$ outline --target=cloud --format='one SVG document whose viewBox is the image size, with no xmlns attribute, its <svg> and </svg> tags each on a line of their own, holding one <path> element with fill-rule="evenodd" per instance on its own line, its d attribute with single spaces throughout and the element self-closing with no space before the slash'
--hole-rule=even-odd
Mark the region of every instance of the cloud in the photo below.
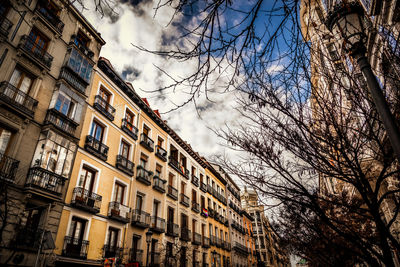
<svg viewBox="0 0 400 267">
<path fill-rule="evenodd" d="M 124 67 L 121 73 L 123 79 L 126 80 L 133 80 L 137 78 L 138 78 L 141 73 L 141 71 L 137 69 L 133 66 L 131 65 L 127 65 L 129 66 L 124 66 Z"/>
</svg>

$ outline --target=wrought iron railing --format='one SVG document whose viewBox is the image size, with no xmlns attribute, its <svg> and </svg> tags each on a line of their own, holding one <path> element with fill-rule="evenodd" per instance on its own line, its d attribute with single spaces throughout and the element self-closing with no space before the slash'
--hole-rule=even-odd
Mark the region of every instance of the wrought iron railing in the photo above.
<svg viewBox="0 0 400 267">
<path fill-rule="evenodd" d="M 6 37 L 8 37 L 9 32 L 11 28 L 13 25 L 10 20 L 9 20 L 2 15 L 1 17 L 0 15 L 0 34 L 1 34 Z"/>
<path fill-rule="evenodd" d="M 205 183 L 201 182 L 200 185 L 200 190 L 206 193 L 207 191 L 207 185 Z"/>
<path fill-rule="evenodd" d="M 167 151 L 160 146 L 158 145 L 156 145 L 156 150 L 155 155 L 161 159 L 165 162 L 167 161 Z"/>
<path fill-rule="evenodd" d="M 176 237 L 179 236 L 179 225 L 172 222 L 167 222 L 167 230 L 166 234 L 170 236 Z"/>
<path fill-rule="evenodd" d="M 15 180 L 15 176 L 18 169 L 19 163 L 19 161 L 0 153 L 0 179 L 3 179 L 10 182 L 14 182 Z"/>
<path fill-rule="evenodd" d="M 181 237 L 180 235 L 181 240 L 186 241 L 190 241 L 191 233 L 191 231 L 186 227 L 182 227 L 181 230 Z"/>
<path fill-rule="evenodd" d="M 151 177 L 153 173 L 153 172 L 150 171 L 145 169 L 143 166 L 139 165 L 138 164 L 137 169 L 136 179 L 141 182 L 147 185 L 151 185 Z"/>
<path fill-rule="evenodd" d="M 132 263 L 139 263 L 138 267 L 139 266 L 143 266 L 143 250 L 139 249 L 130 249 L 129 256 L 129 262 Z"/>
<path fill-rule="evenodd" d="M 173 199 L 176 200 L 178 199 L 178 190 L 172 186 L 170 185 L 168 185 L 168 188 L 167 195 Z"/>
<path fill-rule="evenodd" d="M 99 95 L 96 95 L 95 97 L 94 104 L 94 108 L 95 108 L 105 116 L 112 121 L 114 120 L 115 110 L 115 108 L 111 106 L 108 102 Z"/>
<path fill-rule="evenodd" d="M 63 256 L 81 259 L 86 259 L 89 245 L 89 241 L 80 239 L 74 238 L 70 236 L 65 236 L 64 240 L 64 244 L 63 248 L 62 253 Z"/>
<path fill-rule="evenodd" d="M 129 207 L 122 204 L 114 201 L 109 203 L 108 214 L 109 217 L 114 219 L 123 223 L 128 223 L 130 219 L 130 209 Z"/>
<path fill-rule="evenodd" d="M 188 196 L 187 196 L 183 193 L 181 193 L 180 196 L 180 203 L 185 206 L 188 207 L 190 206 L 190 202 L 188 201 L 190 201 Z"/>
<path fill-rule="evenodd" d="M 153 176 L 153 188 L 158 191 L 162 193 L 165 193 L 166 189 L 165 191 L 165 185 L 166 181 L 162 179 L 158 176 L 154 175 L 156 176 Z"/>
<path fill-rule="evenodd" d="M 137 128 L 125 118 L 123 118 L 121 127 L 124 132 L 125 132 L 131 137 L 135 140 L 139 139 L 138 138 L 138 128 Z"/>
<path fill-rule="evenodd" d="M 66 66 L 64 66 L 61 70 L 59 77 L 59 79 L 63 79 L 70 85 L 74 88 L 81 93 L 85 94 L 87 85 L 88 85 L 87 82 L 78 75 L 68 67 Z"/>
<path fill-rule="evenodd" d="M 202 242 L 202 238 L 201 234 L 197 233 L 193 233 L 193 237 L 192 242 L 194 245 L 200 245 Z"/>
<path fill-rule="evenodd" d="M 192 201 L 192 210 L 197 213 L 201 212 L 200 211 L 200 204 L 195 201 Z"/>
<path fill-rule="evenodd" d="M 85 210 L 94 213 L 98 213 L 100 210 L 102 200 L 102 196 L 90 191 L 85 189 L 81 187 L 77 187 L 75 188 L 74 188 L 71 201 L 71 205 L 75 205 L 74 206 Z"/>
<path fill-rule="evenodd" d="M 59 18 L 59 17 L 47 8 L 44 6 L 43 2 L 39 1 L 39 2 L 36 9 L 37 11 L 41 16 L 43 18 L 53 27 L 61 34 L 63 32 L 64 24 Z"/>
<path fill-rule="evenodd" d="M 35 109 L 38 103 L 38 101 L 34 99 L 14 86 L 7 82 L 2 82 L 0 85 L 0 99 L 1 99 L 7 103 L 12 105 L 12 107 L 16 108 L 26 114 L 32 117 L 33 117 Z"/>
<path fill-rule="evenodd" d="M 145 148 L 151 152 L 155 151 L 154 150 L 154 142 L 150 137 L 143 133 L 142 132 L 140 139 L 140 144 L 144 146 Z"/>
<path fill-rule="evenodd" d="M 26 188 L 38 189 L 43 190 L 52 194 L 58 197 L 61 196 L 65 182 L 66 178 L 45 169 L 38 167 L 33 167 L 29 169 L 27 180 L 25 184 Z"/>
<path fill-rule="evenodd" d="M 191 180 L 192 184 L 196 185 L 194 186 L 199 186 L 199 178 L 192 174 L 192 176 Z"/>
<path fill-rule="evenodd" d="M 165 232 L 165 219 L 159 218 L 161 217 L 153 216 L 151 218 L 151 227 L 150 225 L 151 230 L 158 233 L 162 233 Z"/>
<path fill-rule="evenodd" d="M 123 249 L 117 246 L 109 245 L 110 244 L 105 244 L 103 248 L 103 257 L 106 258 L 117 258 L 115 257 L 121 258 L 123 250 Z"/>
<path fill-rule="evenodd" d="M 132 162 L 122 155 L 117 155 L 116 162 L 116 167 L 125 173 L 131 176 L 133 175 L 134 171 L 134 163 Z"/>
<path fill-rule="evenodd" d="M 63 114 L 57 110 L 53 108 L 48 110 L 46 115 L 45 122 L 45 123 L 54 125 L 56 127 L 62 131 L 68 133 L 68 134 L 73 136 L 78 125 L 79 124 L 67 116 Z"/>
<path fill-rule="evenodd" d="M 84 146 L 86 150 L 103 160 L 106 161 L 107 159 L 108 152 L 109 148 L 100 141 L 94 138 L 93 136 L 87 135 L 86 137 L 85 144 Z"/>
<path fill-rule="evenodd" d="M 150 214 L 141 210 L 137 210 L 137 209 L 132 211 L 132 217 L 131 224 L 142 228 L 146 228 L 150 226 L 151 219 Z"/>
</svg>

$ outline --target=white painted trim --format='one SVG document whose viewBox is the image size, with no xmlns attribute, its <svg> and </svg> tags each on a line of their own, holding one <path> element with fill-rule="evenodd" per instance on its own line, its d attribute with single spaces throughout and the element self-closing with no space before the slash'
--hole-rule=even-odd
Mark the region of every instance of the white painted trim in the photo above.
<svg viewBox="0 0 400 267">
<path fill-rule="evenodd" d="M 108 244 L 108 239 L 110 226 L 112 228 L 118 229 L 119 231 L 117 239 L 117 244 L 120 248 L 121 247 L 122 237 L 123 228 L 121 228 L 121 226 L 114 223 L 110 221 L 107 224 L 107 228 L 104 240 L 104 244 Z"/>
<path fill-rule="evenodd" d="M 112 191 L 112 196 L 110 201 L 113 201 L 115 198 L 115 186 L 116 182 L 117 182 L 124 185 L 125 187 L 123 203 L 119 203 L 127 206 L 127 201 L 128 203 L 127 197 L 128 199 L 128 193 L 130 189 L 129 186 L 130 185 L 119 178 L 118 177 L 114 177 Z"/>
<path fill-rule="evenodd" d="M 98 114 L 93 113 L 92 114 L 88 131 L 88 135 L 91 135 L 91 131 L 93 123 L 94 119 L 95 120 L 99 121 L 103 126 L 104 124 L 104 134 L 103 138 L 102 143 L 106 145 L 107 144 L 108 130 L 110 126 L 109 125 L 109 124 L 102 119 L 98 118 L 100 117 L 96 115 Z"/>
<path fill-rule="evenodd" d="M 95 174 L 94 181 L 93 192 L 96 193 L 98 189 L 99 182 L 101 175 L 101 169 L 94 165 L 82 159 L 80 165 L 78 175 L 76 182 L 76 186 L 74 187 L 78 187 L 79 182 L 82 171 L 84 165 L 86 165 L 92 169 L 94 169 L 96 172 L 96 176 Z"/>
<path fill-rule="evenodd" d="M 119 147 L 118 151 L 119 155 L 121 155 L 122 141 L 123 141 L 129 144 L 130 146 L 129 152 L 128 159 L 129 160 L 133 162 L 134 152 L 133 154 L 134 147 L 134 143 L 131 142 L 126 138 L 122 135 L 120 135 Z"/>
<path fill-rule="evenodd" d="M 89 216 L 82 211 L 75 210 L 71 210 L 70 217 L 69 215 L 67 227 L 66 231 L 65 236 L 68 236 L 69 235 L 72 219 L 74 217 L 78 217 L 84 219 L 88 221 L 86 226 L 85 227 L 85 231 L 83 239 L 86 240 L 88 240 L 88 238 L 91 226 L 91 221 L 93 216 Z"/>
<path fill-rule="evenodd" d="M 126 116 L 126 110 L 129 110 L 133 115 L 134 113 L 135 119 L 134 117 L 133 125 L 136 126 L 137 124 L 138 116 L 137 111 L 135 112 L 136 111 L 132 111 L 132 110 L 129 106 L 125 104 L 124 112 L 123 117 L 124 119 Z"/>
<path fill-rule="evenodd" d="M 108 103 L 112 106 L 113 105 L 114 95 L 113 91 L 100 80 L 99 79 L 98 86 L 97 90 L 96 95 L 99 95 L 100 88 L 103 87 L 111 94 L 110 101 L 110 103 Z"/>
</svg>

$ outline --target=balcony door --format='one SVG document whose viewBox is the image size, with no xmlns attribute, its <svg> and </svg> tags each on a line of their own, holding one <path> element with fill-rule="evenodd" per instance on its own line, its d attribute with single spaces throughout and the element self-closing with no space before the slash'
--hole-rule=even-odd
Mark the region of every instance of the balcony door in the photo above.
<svg viewBox="0 0 400 267">
<path fill-rule="evenodd" d="M 103 139 L 105 127 L 96 121 L 94 120 L 92 124 L 91 133 L 90 135 L 95 139 L 101 143 Z"/>
<path fill-rule="evenodd" d="M 72 219 L 70 228 L 69 235 L 71 239 L 67 244 L 67 245 L 66 249 L 68 254 L 73 255 L 80 256 L 82 251 L 82 245 L 87 221 L 83 219 L 74 216 Z"/>
<path fill-rule="evenodd" d="M 85 189 L 83 190 L 82 191 L 82 197 L 88 197 L 93 191 L 95 176 L 96 172 L 85 167 L 83 167 L 82 171 L 78 185 L 78 187 Z"/>
<path fill-rule="evenodd" d="M 134 122 L 135 115 L 131 112 L 128 110 L 126 110 L 125 119 L 127 123 L 127 128 L 132 131 L 133 130 Z"/>
<path fill-rule="evenodd" d="M 174 209 L 170 207 L 168 207 L 167 218 L 167 222 L 172 224 L 173 222 L 174 224 Z"/>
<path fill-rule="evenodd" d="M 118 242 L 119 230 L 115 228 L 112 228 L 110 227 L 108 232 L 107 243 L 106 245 L 108 246 L 110 252 L 115 251 L 118 245 Z"/>
<path fill-rule="evenodd" d="M 29 36 L 29 40 L 28 42 L 29 47 L 28 47 L 34 54 L 39 55 L 44 55 L 47 49 L 49 40 L 48 39 L 47 37 L 46 37 L 36 29 L 34 29 L 30 32 Z"/>
<path fill-rule="evenodd" d="M 125 186 L 117 182 L 116 184 L 115 182 L 115 194 L 114 201 L 118 203 L 123 204 L 124 202 L 124 196 L 125 190 Z"/>
<path fill-rule="evenodd" d="M 18 91 L 12 88 L 6 88 L 4 94 L 8 97 L 20 104 L 24 104 L 25 96 L 28 95 L 32 85 L 33 81 L 33 76 L 28 73 L 17 67 L 18 68 L 15 68 L 10 79 L 10 84 L 20 91 Z"/>
<path fill-rule="evenodd" d="M 129 159 L 130 149 L 130 145 L 126 142 L 122 140 L 121 143 L 120 153 L 122 157 L 126 158 L 124 159 Z"/>
</svg>

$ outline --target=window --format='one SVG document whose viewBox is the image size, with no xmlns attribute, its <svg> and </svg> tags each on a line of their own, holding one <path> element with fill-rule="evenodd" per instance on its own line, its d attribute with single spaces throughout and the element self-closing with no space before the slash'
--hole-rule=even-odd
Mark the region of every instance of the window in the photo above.
<svg viewBox="0 0 400 267">
<path fill-rule="evenodd" d="M 47 49 L 48 43 L 49 43 L 49 39 L 46 37 L 40 32 L 37 29 L 33 28 L 29 35 L 29 42 L 28 46 L 30 46 L 29 49 L 35 54 L 37 54 L 44 55 Z"/>
<path fill-rule="evenodd" d="M 132 127 L 134 124 L 135 115 L 127 109 L 125 114 L 125 118 L 126 122 L 128 122 L 127 128 L 128 126 L 129 130 L 132 130 Z"/>
<path fill-rule="evenodd" d="M 143 204 L 143 200 L 144 196 L 142 194 L 138 193 L 136 197 L 136 210 L 140 212 L 142 211 Z"/>
<path fill-rule="evenodd" d="M 99 90 L 99 95 L 105 102 L 109 104 L 111 100 L 111 93 L 106 90 L 102 85 Z"/>
<path fill-rule="evenodd" d="M 34 78 L 32 75 L 22 69 L 18 67 L 16 67 L 12 74 L 11 78 L 10 79 L 10 84 L 14 86 L 15 88 L 19 89 L 19 91 L 27 95 L 28 95 L 32 85 Z M 7 89 L 7 86 L 4 93 L 4 94 L 19 103 L 22 104 L 24 103 L 25 97 L 24 95 L 18 94 L 11 89 Z"/>
<path fill-rule="evenodd" d="M 69 57 L 67 64 L 68 67 L 83 79 L 88 83 L 90 82 L 91 72 L 92 74 L 93 65 L 74 48 L 72 48 Z"/>
<path fill-rule="evenodd" d="M 205 200 L 204 196 L 201 196 L 201 207 L 202 209 L 205 208 Z"/>
<path fill-rule="evenodd" d="M 183 182 L 181 182 L 181 193 L 184 194 L 185 194 L 185 190 L 186 184 Z"/>
<path fill-rule="evenodd" d="M 141 167 L 146 168 L 148 159 L 148 155 L 147 157 L 146 155 L 142 153 L 140 159 L 140 164 L 139 162 L 140 166 L 143 166 Z"/>
<path fill-rule="evenodd" d="M 213 232 L 212 225 L 213 224 L 209 224 L 209 234 L 211 238 Z"/>
<path fill-rule="evenodd" d="M 120 154 L 121 156 L 127 159 L 129 159 L 130 149 L 130 144 L 129 144 L 123 140 L 121 141 Z"/>
<path fill-rule="evenodd" d="M 158 147 L 161 147 L 162 148 L 164 140 L 160 137 L 158 137 L 157 143 Z"/>
<path fill-rule="evenodd" d="M 83 240 L 87 221 L 85 220 L 74 216 L 72 219 L 69 234 L 69 236 L 78 241 L 79 240 Z M 78 243 L 80 242 L 76 242 L 77 244 Z M 73 242 L 71 243 L 75 243 L 75 242 Z M 70 244 L 72 245 L 74 244 Z"/>
<path fill-rule="evenodd" d="M 78 187 L 84 188 L 84 189 L 89 191 L 87 192 L 92 192 L 95 178 L 96 172 L 90 169 L 86 166 L 83 166 L 78 184 Z"/>
<path fill-rule="evenodd" d="M 153 215 L 154 217 L 158 217 L 158 214 L 160 203 L 158 200 L 154 200 L 153 205 Z"/>
<path fill-rule="evenodd" d="M 74 153 L 76 149 L 76 144 L 61 136 L 51 131 L 41 132 L 33 160 L 33 167 L 39 167 L 50 171 L 64 177 L 68 177 L 72 166 L 72 161 Z"/>
<path fill-rule="evenodd" d="M 192 202 L 197 203 L 197 193 L 193 188 L 192 191 Z"/>
<path fill-rule="evenodd" d="M 174 221 L 174 208 L 170 207 L 168 207 L 167 217 L 167 221 L 171 223 L 175 222 Z"/>
<path fill-rule="evenodd" d="M 139 244 L 141 236 L 133 235 L 132 242 L 132 247 L 131 260 L 132 262 L 137 261 L 142 259 L 138 258 L 138 253 L 137 253 L 140 246 Z"/>
<path fill-rule="evenodd" d="M 196 169 L 193 165 L 192 168 L 190 169 L 192 169 L 191 173 L 193 174 L 191 175 L 196 175 Z"/>
<path fill-rule="evenodd" d="M 200 183 L 201 183 L 205 182 L 203 180 L 203 174 L 200 173 Z"/>
<path fill-rule="evenodd" d="M 186 157 L 183 156 L 183 154 L 180 154 L 180 162 L 181 166 L 183 166 L 186 170 Z"/>
<path fill-rule="evenodd" d="M 171 186 L 173 186 L 174 176 L 174 174 L 170 173 L 169 174 L 168 181 L 168 185 Z"/>
<path fill-rule="evenodd" d="M 107 244 L 110 248 L 114 248 L 118 247 L 118 243 L 119 229 L 114 228 L 110 227 L 108 233 L 107 240 Z"/>
<path fill-rule="evenodd" d="M 151 132 L 150 128 L 145 125 L 143 127 L 143 134 L 147 136 L 151 135 L 150 134 L 150 130 Z"/>
<path fill-rule="evenodd" d="M 25 212 L 24 210 L 23 220 L 26 219 L 25 224 L 25 229 L 33 231 L 36 231 L 39 227 L 41 223 L 41 221 L 43 210 L 42 208 L 36 207 L 29 204 L 26 207 Z"/>
<path fill-rule="evenodd" d="M 90 135 L 96 139 L 97 141 L 102 142 L 103 140 L 105 129 L 105 127 L 95 120 L 92 123 L 91 132 L 90 130 Z"/>
<path fill-rule="evenodd" d="M 60 92 L 57 99 L 55 106 L 55 109 L 65 115 L 70 118 L 73 118 L 75 113 L 76 105 L 76 104 L 70 97 L 65 95 L 64 93 Z"/>
<path fill-rule="evenodd" d="M 75 45 L 79 47 L 82 47 L 87 48 L 89 44 L 90 39 L 82 32 L 80 31 L 79 30 L 74 40 Z"/>
<path fill-rule="evenodd" d="M 115 190 L 114 201 L 119 203 L 122 204 L 124 203 L 124 200 L 125 186 L 120 183 L 116 182 L 115 185 Z"/>
<path fill-rule="evenodd" d="M 194 219 L 192 219 L 192 231 L 193 237 L 196 232 L 196 225 L 197 221 Z"/>
<path fill-rule="evenodd" d="M 162 166 L 158 164 L 156 164 L 156 168 L 155 172 L 156 176 L 160 177 L 161 179 L 162 170 Z"/>
<path fill-rule="evenodd" d="M 183 228 L 187 229 L 188 227 L 188 218 L 185 214 L 181 213 L 181 228 Z"/>
<path fill-rule="evenodd" d="M 1 154 L 5 155 L 8 152 L 11 141 L 12 141 L 13 134 L 14 133 L 9 130 L 0 126 L 0 154 Z"/>
</svg>

